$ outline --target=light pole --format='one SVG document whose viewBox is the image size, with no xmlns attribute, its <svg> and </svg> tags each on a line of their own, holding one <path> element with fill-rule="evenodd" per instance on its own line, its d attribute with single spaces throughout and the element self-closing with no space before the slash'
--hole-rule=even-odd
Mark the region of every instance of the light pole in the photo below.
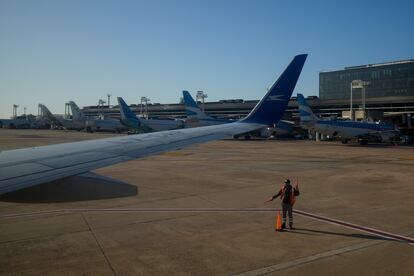
<svg viewBox="0 0 414 276">
<path fill-rule="evenodd" d="M 197 91 L 196 97 L 196 101 L 197 100 L 201 99 L 202 103 L 202 110 L 204 113 L 205 109 L 204 107 L 205 99 L 206 98 L 209 96 L 202 91 Z"/>
<path fill-rule="evenodd" d="M 99 99 L 98 104 L 98 109 L 100 110 L 99 114 L 100 112 L 100 119 L 104 119 L 104 111 L 103 113 L 104 104 L 106 103 L 103 99 Z"/>
<path fill-rule="evenodd" d="M 107 95 L 108 101 L 107 100 L 108 106 L 109 109 L 110 105 L 110 98 L 112 95 L 108 93 Z"/>
<path fill-rule="evenodd" d="M 363 113 L 363 119 L 365 122 L 366 118 L 366 92 L 365 87 L 371 83 L 367 81 L 362 81 L 362 97 Z"/>
<path fill-rule="evenodd" d="M 20 105 L 13 104 L 13 117 L 16 118 L 17 118 L 17 109 L 19 106 Z"/>
<path fill-rule="evenodd" d="M 366 116 L 365 117 L 366 101 L 366 96 L 365 87 L 370 84 L 370 82 L 361 80 L 353 80 L 350 85 L 351 86 L 350 93 L 351 91 L 350 98 L 350 116 L 352 121 L 353 119 L 353 90 L 354 88 L 358 88 L 362 89 L 361 97 L 362 99 L 361 100 L 363 108 L 363 120 L 365 120 Z"/>
<path fill-rule="evenodd" d="M 67 120 L 70 116 L 70 105 L 67 101 L 65 104 L 65 117 Z"/>
<path fill-rule="evenodd" d="M 143 103 L 145 103 L 145 117 L 148 118 L 148 102 L 151 100 L 147 97 L 143 96 L 142 98 L 141 96 L 140 107 L 140 113 L 142 117 L 143 114 L 142 113 Z"/>
</svg>

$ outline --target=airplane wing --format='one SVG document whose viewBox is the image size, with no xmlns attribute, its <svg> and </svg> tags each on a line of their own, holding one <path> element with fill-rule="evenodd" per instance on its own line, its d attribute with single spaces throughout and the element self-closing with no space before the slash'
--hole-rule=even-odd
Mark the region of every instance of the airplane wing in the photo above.
<svg viewBox="0 0 414 276">
<path fill-rule="evenodd" d="M 95 169 L 138 158 L 184 147 L 195 144 L 224 138 L 261 128 L 268 125 L 273 125 L 279 121 L 288 103 L 306 59 L 307 55 L 297 55 L 282 74 L 248 116 L 240 121 L 232 123 L 202 127 L 116 137 L 77 142 L 20 149 L 0 152 L 0 194 L 6 193 L 47 182 L 75 175 L 82 174 Z"/>
</svg>

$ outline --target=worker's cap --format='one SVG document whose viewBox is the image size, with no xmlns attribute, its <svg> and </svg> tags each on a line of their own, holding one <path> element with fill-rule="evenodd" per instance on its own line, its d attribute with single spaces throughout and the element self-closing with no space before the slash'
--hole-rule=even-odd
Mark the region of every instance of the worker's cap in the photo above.
<svg viewBox="0 0 414 276">
<path fill-rule="evenodd" d="M 290 180 L 289 179 L 285 179 L 284 183 L 287 184 L 291 183 L 290 182 Z"/>
</svg>

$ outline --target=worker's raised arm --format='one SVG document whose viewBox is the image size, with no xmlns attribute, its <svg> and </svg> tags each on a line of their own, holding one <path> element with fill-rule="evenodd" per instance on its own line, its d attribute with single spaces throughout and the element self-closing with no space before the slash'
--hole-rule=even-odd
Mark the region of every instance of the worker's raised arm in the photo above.
<svg viewBox="0 0 414 276">
<path fill-rule="evenodd" d="M 272 197 L 272 200 L 277 198 L 278 197 L 282 194 L 282 189 L 280 189 L 278 193 Z"/>
<path fill-rule="evenodd" d="M 299 196 L 300 194 L 298 186 L 297 186 L 293 189 L 294 193 L 294 196 Z"/>
</svg>

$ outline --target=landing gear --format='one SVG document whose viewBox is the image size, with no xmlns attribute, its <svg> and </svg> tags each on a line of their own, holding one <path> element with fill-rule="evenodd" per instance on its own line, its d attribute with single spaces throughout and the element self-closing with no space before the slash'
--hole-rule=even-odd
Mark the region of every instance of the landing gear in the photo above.
<svg viewBox="0 0 414 276">
<path fill-rule="evenodd" d="M 342 144 L 347 144 L 349 140 L 347 139 L 343 139 L 341 140 Z"/>
<path fill-rule="evenodd" d="M 368 144 L 368 140 L 364 139 L 362 139 L 358 142 L 360 142 L 360 145 L 367 145 Z"/>
</svg>

